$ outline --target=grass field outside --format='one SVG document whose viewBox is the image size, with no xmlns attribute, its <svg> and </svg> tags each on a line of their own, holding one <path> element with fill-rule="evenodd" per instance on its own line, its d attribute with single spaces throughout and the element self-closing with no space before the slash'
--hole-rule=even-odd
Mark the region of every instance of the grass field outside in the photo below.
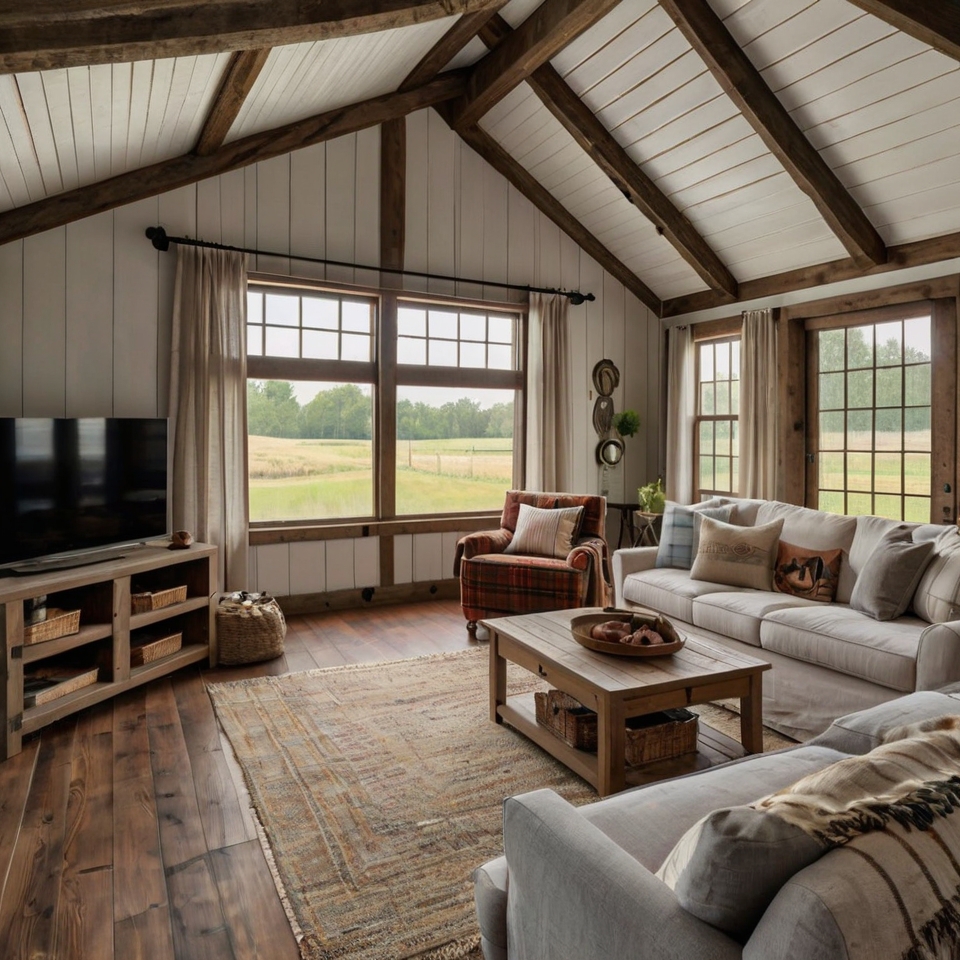
<svg viewBox="0 0 960 960">
<path fill-rule="evenodd" d="M 331 519 L 374 515 L 372 442 L 357 440 L 308 440 L 250 436 L 248 444 L 250 487 L 250 517 L 251 521 Z M 501 509 L 505 491 L 512 485 L 512 441 L 508 438 L 469 438 L 465 439 L 398 441 L 397 460 L 397 510 L 400 515 L 454 513 Z"/>
</svg>

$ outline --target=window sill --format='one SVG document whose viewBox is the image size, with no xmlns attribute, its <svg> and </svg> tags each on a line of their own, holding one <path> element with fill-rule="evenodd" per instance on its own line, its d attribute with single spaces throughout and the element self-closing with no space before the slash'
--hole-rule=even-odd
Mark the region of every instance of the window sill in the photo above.
<svg viewBox="0 0 960 960">
<path fill-rule="evenodd" d="M 250 526 L 248 543 L 252 546 L 307 541 L 353 539 L 377 536 L 392 536 L 439 532 L 469 532 L 499 528 L 501 511 L 494 513 L 437 517 L 401 518 L 340 523 L 292 525 L 266 525 Z"/>
</svg>

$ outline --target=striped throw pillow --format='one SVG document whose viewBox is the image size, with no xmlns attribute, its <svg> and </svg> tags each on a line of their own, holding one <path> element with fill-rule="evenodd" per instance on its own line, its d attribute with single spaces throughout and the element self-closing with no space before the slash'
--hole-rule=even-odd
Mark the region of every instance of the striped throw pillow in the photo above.
<svg viewBox="0 0 960 960">
<path fill-rule="evenodd" d="M 510 554 L 531 554 L 565 559 L 572 549 L 579 530 L 583 510 L 583 506 L 551 509 L 544 509 L 520 504 L 517 526 L 512 539 L 503 552 Z"/>
</svg>

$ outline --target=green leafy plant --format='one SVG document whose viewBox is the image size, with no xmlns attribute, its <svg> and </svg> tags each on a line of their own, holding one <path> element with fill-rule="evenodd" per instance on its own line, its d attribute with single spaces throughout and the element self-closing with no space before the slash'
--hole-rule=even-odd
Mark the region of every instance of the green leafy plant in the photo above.
<svg viewBox="0 0 960 960">
<path fill-rule="evenodd" d="M 641 421 L 639 415 L 633 410 L 626 410 L 614 415 L 612 419 L 612 423 L 614 428 L 621 437 L 631 437 L 636 434 L 640 426 Z"/>
<path fill-rule="evenodd" d="M 638 489 L 638 501 L 643 512 L 650 513 L 663 513 L 666 501 L 665 492 L 662 483 L 662 479 L 658 477 L 657 481 L 646 484 Z"/>
</svg>

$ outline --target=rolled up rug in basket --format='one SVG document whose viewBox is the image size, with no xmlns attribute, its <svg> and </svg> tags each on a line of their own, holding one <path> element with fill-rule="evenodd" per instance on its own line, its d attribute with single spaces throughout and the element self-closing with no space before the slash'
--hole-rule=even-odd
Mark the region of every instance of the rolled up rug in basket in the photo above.
<svg viewBox="0 0 960 960">
<path fill-rule="evenodd" d="M 227 665 L 246 664 L 274 658 L 283 654 L 286 629 L 285 619 L 277 600 L 266 593 L 251 593 L 242 591 L 221 596 L 216 615 L 218 650 L 218 663 Z"/>
</svg>

